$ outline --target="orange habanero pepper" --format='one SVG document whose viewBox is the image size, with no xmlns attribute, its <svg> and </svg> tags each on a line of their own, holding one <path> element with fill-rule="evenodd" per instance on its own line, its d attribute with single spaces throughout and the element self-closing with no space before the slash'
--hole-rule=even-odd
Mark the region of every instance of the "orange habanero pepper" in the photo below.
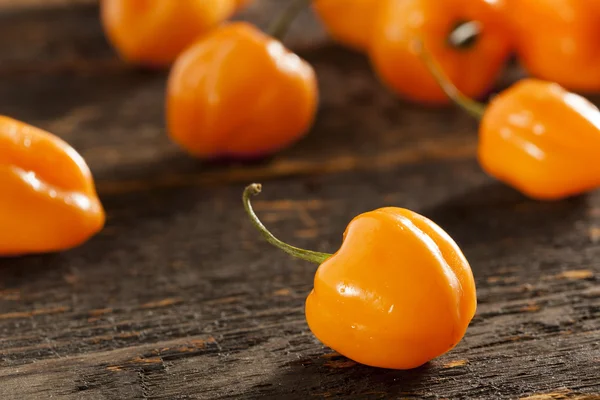
<svg viewBox="0 0 600 400">
<path fill-rule="evenodd" d="M 229 17 L 249 0 L 128 0 L 101 0 L 101 14 L 103 25 L 109 39 L 122 58 L 132 62 L 154 67 L 166 66 L 173 62 L 180 53 L 200 36 L 207 33 Z"/>
<path fill-rule="evenodd" d="M 428 104 L 440 104 L 447 103 L 448 99 L 427 70 L 412 47 L 413 38 L 422 39 L 443 67 L 454 84 L 470 97 L 480 97 L 491 87 L 508 58 L 511 49 L 510 40 L 503 20 L 491 2 L 486 0 L 383 0 L 372 38 L 370 57 L 375 70 L 383 81 L 393 90 L 406 98 Z"/>
<path fill-rule="evenodd" d="M 269 242 L 295 257 L 321 264 L 316 272 L 313 289 L 306 300 L 306 316 L 309 327 L 318 339 L 339 353 L 359 363 L 382 368 L 405 369 L 415 368 L 449 351 L 460 341 L 476 311 L 476 291 L 473 276 L 469 264 L 455 242 L 438 226 L 427 218 L 406 209 L 389 207 L 361 214 L 352 220 L 345 231 L 341 248 L 333 255 L 295 248 L 276 239 L 261 223 L 251 207 L 250 196 L 260 193 L 261 185 L 253 184 L 246 188 L 243 198 L 245 208 L 253 223 Z"/>
<path fill-rule="evenodd" d="M 524 79 L 494 97 L 487 107 L 465 96 L 448 80 L 441 68 L 427 52 L 423 52 L 424 60 L 449 97 L 481 121 L 479 132 L 478 159 L 482 167 L 488 174 L 513 187 L 531 198 L 541 200 L 554 200 L 580 194 L 600 187 L 600 166 L 596 160 L 600 151 L 600 112 L 597 107 L 579 95 L 567 91 L 556 83 L 533 79 Z"/>
<path fill-rule="evenodd" d="M 371 42 L 371 36 L 374 29 L 378 8 L 383 0 L 313 0 L 313 7 L 315 11 L 324 24 L 327 31 L 334 39 L 343 44 L 360 51 L 367 50 Z"/>
<path fill-rule="evenodd" d="M 0 200 L 0 255 L 9 256 L 65 250 L 79 245 L 96 233 L 103 227 L 105 219 L 104 211 L 97 197 L 90 172 L 84 160 L 75 150 L 59 138 L 39 129 L 7 117 L 0 116 Z"/>
<path fill-rule="evenodd" d="M 303 136 L 312 124 L 316 111 L 318 96 L 315 72 L 309 64 L 283 46 L 281 42 L 263 33 L 253 26 L 244 22 L 235 22 L 217 29 L 191 46 L 178 58 L 169 77 L 167 99 L 167 122 L 171 138 L 194 156 L 207 159 L 222 157 L 255 157 L 269 154 L 288 146 Z"/>
<path fill-rule="evenodd" d="M 600 91 L 600 3 L 596 0 L 585 1 L 579 0 L 503 0 L 502 7 L 512 27 L 518 56 L 522 64 L 533 76 L 546 80 L 555 82 L 571 90 L 586 91 Z"/>
</svg>

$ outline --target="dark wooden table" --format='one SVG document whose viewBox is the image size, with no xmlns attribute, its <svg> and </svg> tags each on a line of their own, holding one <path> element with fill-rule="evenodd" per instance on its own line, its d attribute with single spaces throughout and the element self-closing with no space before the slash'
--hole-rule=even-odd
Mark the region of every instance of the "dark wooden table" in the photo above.
<svg viewBox="0 0 600 400">
<path fill-rule="evenodd" d="M 0 399 L 179 399 L 256 398 L 292 399 L 321 398 L 525 398 L 531 400 L 600 398 L 600 192 L 552 204 L 531 201 L 484 175 L 475 161 L 476 123 L 455 109 L 431 110 L 401 102 L 378 84 L 365 58 L 328 43 L 308 15 L 298 24 L 287 42 L 317 68 L 323 98 L 314 131 L 296 146 L 267 161 L 252 164 L 204 165 L 184 155 L 166 138 L 163 117 L 163 96 L 166 74 L 135 70 L 117 61 L 102 35 L 95 3 L 77 0 L 75 5 L 3 11 L 0 17 L 0 112 L 29 122 L 62 136 L 84 155 L 92 169 L 109 218 L 105 230 L 83 247 L 61 254 L 0 260 Z M 335 251 L 348 220 L 360 212 L 392 204 L 413 209 L 437 221 L 458 241 L 471 263 L 478 287 L 478 313 L 457 349 L 412 372 L 381 370 L 355 364 L 320 344 L 309 331 L 303 313 L 304 300 L 312 286 L 315 266 L 291 259 L 264 243 L 244 217 L 240 199 L 242 188 L 251 181 L 264 182 L 265 193 L 256 203 L 257 211 L 276 234 L 296 245 L 323 251 Z M 244 16 L 264 24 L 278 1 L 262 0 Z"/>
</svg>

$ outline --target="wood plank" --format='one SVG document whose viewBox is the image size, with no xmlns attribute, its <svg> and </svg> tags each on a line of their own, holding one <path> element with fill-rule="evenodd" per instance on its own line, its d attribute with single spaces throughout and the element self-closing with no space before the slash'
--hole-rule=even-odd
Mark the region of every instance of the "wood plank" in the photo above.
<svg viewBox="0 0 600 400">
<path fill-rule="evenodd" d="M 182 154 L 165 136 L 163 118 L 165 74 L 133 70 L 116 60 L 103 37 L 94 5 L 7 14 L 0 25 L 0 104 L 3 112 L 53 131 L 72 143 L 88 159 L 109 217 L 106 229 L 83 247 L 61 254 L 0 260 L 0 399 L 64 398 L 75 399 L 355 398 L 600 398 L 600 366 L 600 192 L 553 204 L 532 202 L 484 175 L 475 162 L 476 124 L 454 109 L 431 110 L 399 101 L 376 82 L 364 57 L 323 42 L 321 31 L 310 29 L 318 40 L 306 41 L 298 25 L 288 42 L 316 66 L 323 99 L 315 128 L 302 142 L 271 159 L 249 165 L 236 164 L 204 165 Z M 410 208 L 434 219 L 458 241 L 473 266 L 478 288 L 479 310 L 465 338 L 455 350 L 415 371 L 389 371 L 359 366 L 318 343 L 304 321 L 303 305 L 317 267 L 289 258 L 265 244 L 245 218 L 239 197 L 245 184 L 255 180 L 265 181 L 265 192 L 254 205 L 274 233 L 299 246 L 330 252 L 338 248 L 345 225 L 358 213 L 390 204 Z M 257 7 L 247 18 L 260 14 Z"/>
<path fill-rule="evenodd" d="M 22 9 L 45 8 L 60 6 L 75 6 L 93 4 L 97 4 L 99 0 L 0 0 L 0 10 L 4 11 L 9 10 Z"/>
</svg>

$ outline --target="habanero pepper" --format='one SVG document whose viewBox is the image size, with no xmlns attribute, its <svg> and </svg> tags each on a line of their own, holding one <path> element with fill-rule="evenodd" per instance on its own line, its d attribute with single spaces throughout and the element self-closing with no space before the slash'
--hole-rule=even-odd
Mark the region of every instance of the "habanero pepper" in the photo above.
<svg viewBox="0 0 600 400">
<path fill-rule="evenodd" d="M 313 9 L 324 24 L 327 31 L 335 40 L 342 44 L 359 51 L 363 51 L 367 50 L 371 42 L 372 33 L 375 27 L 375 23 L 378 12 L 378 8 L 383 0 L 313 0 Z"/>
<path fill-rule="evenodd" d="M 96 193 L 91 173 L 82 157 L 66 143 L 54 135 L 16 120 L 0 115 L 0 198 L 0 256 L 7 256 L 51 252 L 69 249 L 81 244 L 103 228 L 105 220 L 104 211 Z"/>
<path fill-rule="evenodd" d="M 600 90 L 600 3 L 595 0 L 588 1 L 576 0 L 502 0 L 499 7 L 503 12 L 510 23 L 518 57 L 521 63 L 530 74 L 541 79 L 555 82 L 568 89 L 587 92 Z"/>
<path fill-rule="evenodd" d="M 155 0 L 101 0 L 101 19 L 108 38 L 122 58 L 130 62 L 152 67 L 162 67 L 171 64 L 180 53 L 200 36 L 206 34 L 232 15 L 250 0 L 179 0 L 175 1 Z"/>
<path fill-rule="evenodd" d="M 318 89 L 314 70 L 309 64 L 283 46 L 281 42 L 245 22 L 237 22 L 224 25 L 202 38 L 184 52 L 177 60 L 170 74 L 167 92 L 167 124 L 171 138 L 193 156 L 205 159 L 224 157 L 254 158 L 268 155 L 292 144 L 304 135 L 310 128 L 315 117 L 318 100 Z M 291 18 L 291 14 L 285 14 L 273 30 L 282 35 Z"/>
<path fill-rule="evenodd" d="M 409 369 L 417 367 L 451 350 L 462 338 L 476 310 L 476 290 L 471 268 L 458 246 L 439 226 L 423 216 L 402 208 L 386 207 L 359 215 L 352 220 L 344 233 L 342 246 L 334 255 L 309 251 L 293 247 L 278 240 L 262 224 L 251 207 L 250 197 L 261 192 L 259 183 L 247 186 L 243 196 L 244 206 L 252 222 L 268 242 L 295 257 L 320 264 L 315 276 L 313 289 L 306 300 L 306 319 L 311 330 L 319 340 L 341 354 L 357 362 L 371 366 L 396 369 Z"/>
<path fill-rule="evenodd" d="M 418 37 L 422 39 L 447 73 L 452 82 L 462 91 L 471 97 L 480 97 L 490 89 L 510 55 L 511 44 L 505 23 L 490 0 L 383 0 L 377 18 L 370 48 L 370 58 L 374 68 L 380 79 L 396 93 L 410 100 L 433 105 L 449 103 L 447 98 L 411 46 L 413 38 Z"/>
<path fill-rule="evenodd" d="M 600 167 L 597 160 L 600 149 L 600 110 L 584 98 L 568 91 L 556 83 L 533 79 L 523 79 L 493 98 L 487 107 L 463 95 L 447 78 L 442 69 L 426 50 L 421 49 L 422 57 L 448 96 L 463 108 L 480 120 L 478 152 L 479 163 L 488 174 L 518 190 L 528 197 L 539 200 L 556 200 L 580 194 L 600 187 Z"/>
</svg>

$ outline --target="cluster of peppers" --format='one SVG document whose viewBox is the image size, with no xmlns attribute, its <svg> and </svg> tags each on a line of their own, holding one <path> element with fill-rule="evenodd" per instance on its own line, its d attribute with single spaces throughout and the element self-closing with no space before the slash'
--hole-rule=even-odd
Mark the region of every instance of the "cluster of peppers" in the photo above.
<svg viewBox="0 0 600 400">
<path fill-rule="evenodd" d="M 600 91 L 599 2 L 570 0 L 297 0 L 268 34 L 247 23 L 226 21 L 251 0 L 102 0 L 102 19 L 108 38 L 124 60 L 149 67 L 171 66 L 166 99 L 167 125 L 171 138 L 194 156 L 205 159 L 264 156 L 291 145 L 311 128 L 318 104 L 318 86 L 313 68 L 279 41 L 296 12 L 310 3 L 334 39 L 368 55 L 380 80 L 400 96 L 422 104 L 439 105 L 453 100 L 480 120 L 478 159 L 484 171 L 535 199 L 552 200 L 580 194 L 600 186 L 600 168 L 595 167 L 595 157 L 600 147 L 600 110 L 582 97 L 567 90 Z M 306 317 L 311 330 L 321 341 L 351 359 L 372 366 L 403 369 L 417 367 L 453 348 L 462 338 L 477 308 L 475 285 L 470 266 L 455 242 L 437 224 L 410 210 L 387 207 L 357 216 L 347 227 L 341 249 L 333 255 L 295 248 L 276 239 L 261 223 L 251 207 L 250 196 L 260 193 L 260 184 L 247 187 L 242 200 L 250 218 L 267 240 L 291 255 L 319 264 L 313 290 L 306 300 Z M 0 148 L 9 149 L 0 153 L 0 255 L 15 255 L 59 251 L 78 246 L 102 229 L 106 218 L 87 165 L 76 151 L 56 136 L 7 117 L 0 117 Z M 498 95 L 486 106 L 472 99 L 485 96 L 513 52 L 534 78 L 524 79 Z"/>
<path fill-rule="evenodd" d="M 247 159 L 272 154 L 294 143 L 309 131 L 315 117 L 319 97 L 315 71 L 307 62 L 285 48 L 279 40 L 295 13 L 310 4 L 331 35 L 341 43 L 367 54 L 376 73 L 389 88 L 406 99 L 428 105 L 445 104 L 458 96 L 477 108 L 477 117 L 482 119 L 478 155 L 482 168 L 491 175 L 535 199 L 557 199 L 582 193 L 600 186 L 600 174 L 587 163 L 598 141 L 598 109 L 566 89 L 600 91 L 600 46 L 596 40 L 600 18 L 600 7 L 576 0 L 291 0 L 292 6 L 268 35 L 248 23 L 225 21 L 251 0 L 180 1 L 176 2 L 103 0 L 102 19 L 109 38 L 124 59 L 148 66 L 172 65 L 166 96 L 166 115 L 170 137 L 189 153 L 203 159 L 230 157 Z M 469 99 L 480 98 L 489 92 L 513 52 L 535 79 L 526 79 L 496 97 L 487 111 Z M 437 65 L 436 72 L 415 46 L 415 40 L 421 41 Z M 545 25 L 539 30 L 535 22 Z"/>
</svg>

